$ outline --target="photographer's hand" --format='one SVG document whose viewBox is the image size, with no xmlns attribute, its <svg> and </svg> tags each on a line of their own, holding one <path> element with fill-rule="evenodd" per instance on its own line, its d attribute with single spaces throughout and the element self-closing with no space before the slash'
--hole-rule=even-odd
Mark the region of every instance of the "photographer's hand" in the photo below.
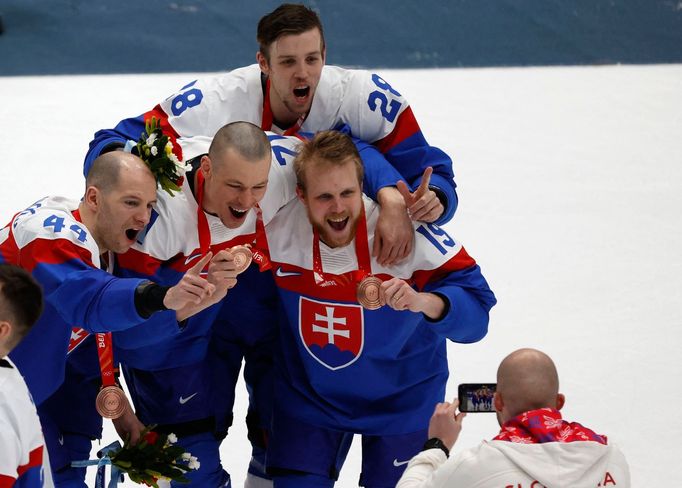
<svg viewBox="0 0 682 488">
<path fill-rule="evenodd" d="M 462 428 L 462 422 L 467 413 L 457 413 L 457 409 L 459 405 L 459 401 L 457 398 L 451 403 L 446 402 L 437 404 L 430 420 L 428 432 L 428 438 L 438 438 L 444 443 L 447 448 L 451 450 L 457 440 Z"/>
</svg>

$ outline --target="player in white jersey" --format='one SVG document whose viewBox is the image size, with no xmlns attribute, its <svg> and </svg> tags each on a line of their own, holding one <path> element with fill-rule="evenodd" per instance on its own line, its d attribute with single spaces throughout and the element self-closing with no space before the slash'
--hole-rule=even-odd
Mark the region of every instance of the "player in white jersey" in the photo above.
<svg viewBox="0 0 682 488">
<path fill-rule="evenodd" d="M 137 117 L 125 119 L 114 128 L 97 132 L 86 157 L 84 172 L 88 173 L 91 162 L 101 153 L 125 145 L 129 139 L 136 140 L 144 129 L 145 120 L 155 117 L 172 140 L 200 135 L 211 137 L 225 124 L 232 121 L 249 121 L 264 129 L 288 135 L 300 131 L 313 132 L 347 126 L 355 137 L 374 144 L 412 188 L 417 188 L 427 167 L 433 167 L 430 189 L 409 205 L 412 215 L 421 221 L 443 223 L 454 215 L 457 203 L 451 160 L 444 152 L 428 144 L 406 99 L 376 73 L 325 66 L 326 48 L 321 21 L 315 12 L 305 6 L 285 4 L 263 17 L 259 23 L 257 36 L 260 47 L 256 64 L 214 77 L 193 81 L 150 110 Z M 377 230 L 378 234 L 373 253 L 384 264 L 394 263 L 408 254 L 412 244 L 412 229 L 408 219 L 397 219 L 404 211 L 404 204 L 399 192 L 393 191 L 381 196 L 380 204 L 386 209 L 390 203 L 401 207 L 380 219 Z"/>
<path fill-rule="evenodd" d="M 22 376 L 15 366 L 6 356 L 14 348 L 33 325 L 41 314 L 43 306 L 41 289 L 28 273 L 18 267 L 0 264 L 0 453 L 0 487 L 11 487 L 22 488 L 50 486 L 44 483 L 43 455 L 45 450 L 43 437 L 36 409 Z"/>
</svg>

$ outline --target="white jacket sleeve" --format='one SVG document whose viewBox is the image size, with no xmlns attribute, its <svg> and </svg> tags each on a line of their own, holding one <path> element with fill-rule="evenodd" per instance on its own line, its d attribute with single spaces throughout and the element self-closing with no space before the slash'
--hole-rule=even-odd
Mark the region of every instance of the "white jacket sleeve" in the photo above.
<svg viewBox="0 0 682 488">
<path fill-rule="evenodd" d="M 447 458 L 442 450 L 438 449 L 429 449 L 421 452 L 412 458 L 395 488 L 423 488 L 441 486 L 434 484 L 433 475 L 437 469 L 447 461 Z"/>
</svg>

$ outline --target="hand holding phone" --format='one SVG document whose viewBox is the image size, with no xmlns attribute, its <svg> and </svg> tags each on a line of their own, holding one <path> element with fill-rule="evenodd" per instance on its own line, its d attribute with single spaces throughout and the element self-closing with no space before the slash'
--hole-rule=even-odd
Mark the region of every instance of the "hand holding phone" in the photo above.
<svg viewBox="0 0 682 488">
<path fill-rule="evenodd" d="M 493 401 L 493 397 L 496 390 L 496 383 L 467 383 L 458 385 L 459 411 L 472 413 L 483 412 L 495 412 Z"/>
</svg>

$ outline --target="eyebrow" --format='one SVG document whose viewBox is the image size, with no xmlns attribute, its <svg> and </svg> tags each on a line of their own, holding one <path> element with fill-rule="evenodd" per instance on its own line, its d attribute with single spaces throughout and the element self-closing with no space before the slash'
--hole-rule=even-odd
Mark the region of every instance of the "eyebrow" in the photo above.
<svg viewBox="0 0 682 488">
<path fill-rule="evenodd" d="M 276 57 L 276 59 L 281 60 L 283 60 L 289 58 L 294 58 L 297 56 L 293 54 L 281 54 Z M 305 57 L 313 55 L 317 55 L 321 56 L 321 50 L 316 50 L 304 54 L 303 56 Z"/>
</svg>

